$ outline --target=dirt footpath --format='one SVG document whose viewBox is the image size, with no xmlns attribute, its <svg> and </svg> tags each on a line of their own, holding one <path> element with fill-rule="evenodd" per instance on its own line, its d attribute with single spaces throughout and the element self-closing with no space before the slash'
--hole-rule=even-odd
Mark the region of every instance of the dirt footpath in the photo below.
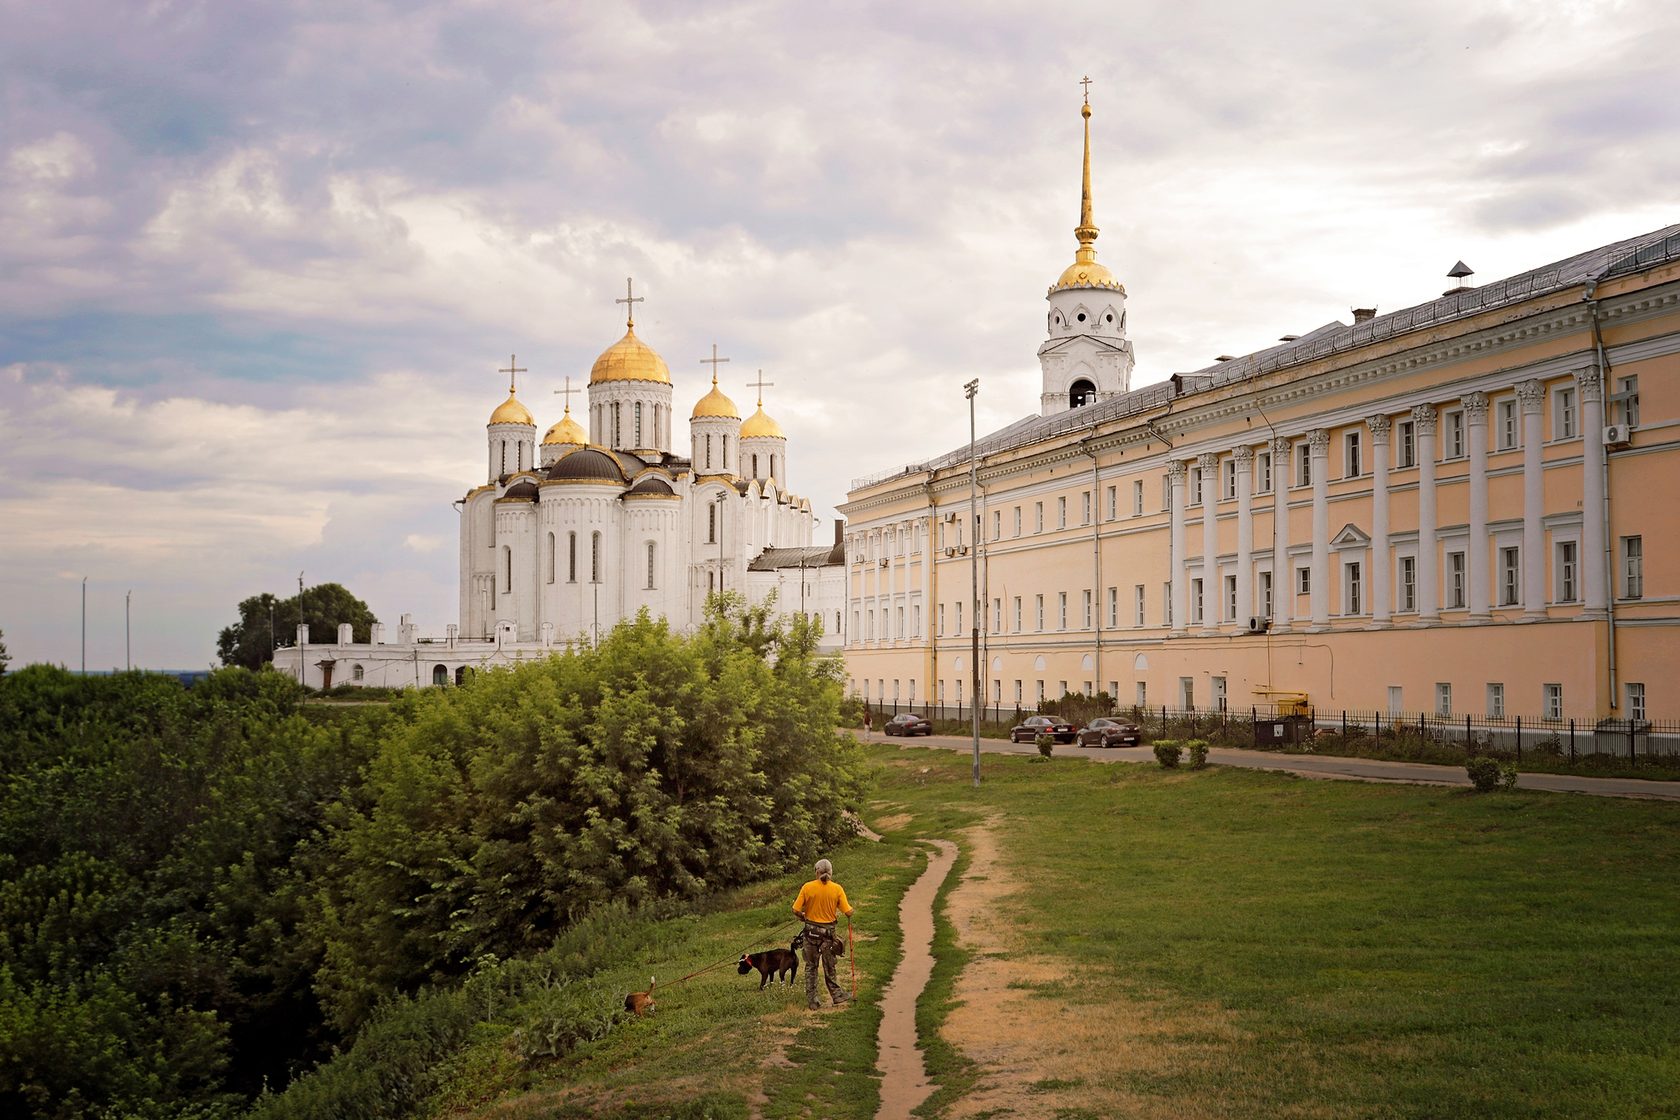
<svg viewBox="0 0 1680 1120">
<path fill-rule="evenodd" d="M 903 957 L 882 997 L 882 1019 L 879 1032 L 877 1068 L 882 1072 L 881 1103 L 876 1120 L 909 1120 L 912 1111 L 932 1093 L 921 1051 L 917 1047 L 916 1004 L 932 973 L 933 903 L 940 887 L 956 860 L 957 846 L 946 840 L 929 840 L 936 850 L 926 869 L 901 899 L 899 920 L 903 934 Z"/>
</svg>

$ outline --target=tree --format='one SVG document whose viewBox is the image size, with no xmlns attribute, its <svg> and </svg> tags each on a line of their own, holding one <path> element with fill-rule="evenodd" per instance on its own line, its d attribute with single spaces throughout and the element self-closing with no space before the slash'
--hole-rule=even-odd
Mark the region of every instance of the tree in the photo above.
<svg viewBox="0 0 1680 1120">
<path fill-rule="evenodd" d="M 10 658 L 9 653 L 3 641 L 3 631 L 0 631 L 0 675 L 4 675 L 9 664 Z"/>
<path fill-rule="evenodd" d="M 239 604 L 239 622 L 221 631 L 218 637 L 218 655 L 224 665 L 258 669 L 269 662 L 276 645 L 293 643 L 299 621 L 298 596 L 282 600 L 271 594 L 264 593 L 244 600 Z M 336 582 L 310 587 L 304 594 L 303 621 L 310 626 L 310 641 L 323 643 L 335 640 L 338 624 L 352 624 L 354 641 L 364 643 L 370 641 L 372 625 L 378 622 L 368 605 Z"/>
</svg>

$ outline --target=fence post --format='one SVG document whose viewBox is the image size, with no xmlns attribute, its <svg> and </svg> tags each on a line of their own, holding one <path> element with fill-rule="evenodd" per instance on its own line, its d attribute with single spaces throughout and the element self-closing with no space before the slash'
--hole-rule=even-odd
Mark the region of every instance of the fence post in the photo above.
<svg viewBox="0 0 1680 1120">
<path fill-rule="evenodd" d="M 1373 725 L 1373 743 L 1380 739 L 1380 708 L 1374 712 Z"/>
<path fill-rule="evenodd" d="M 1627 721 L 1628 729 L 1628 743 L 1629 747 L 1630 763 L 1637 764 L 1636 747 L 1636 739 L 1634 729 L 1634 722 L 1630 717 Z"/>
<path fill-rule="evenodd" d="M 1570 758 L 1572 763 L 1576 761 L 1575 729 L 1575 721 L 1572 717 L 1569 722 L 1569 730 Z"/>
<path fill-rule="evenodd" d="M 1347 735 L 1347 713 L 1345 709 L 1343 709 L 1341 715 L 1341 734 L 1343 739 L 1345 740 Z"/>
<path fill-rule="evenodd" d="M 1515 719 L 1516 749 L 1517 760 L 1521 761 L 1522 737 L 1522 727 L 1521 718 L 1519 714 Z"/>
</svg>

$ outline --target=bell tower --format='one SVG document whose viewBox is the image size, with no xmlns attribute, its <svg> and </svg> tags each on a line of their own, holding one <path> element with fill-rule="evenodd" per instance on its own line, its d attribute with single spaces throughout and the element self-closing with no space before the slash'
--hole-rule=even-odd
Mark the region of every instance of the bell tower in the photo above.
<svg viewBox="0 0 1680 1120">
<path fill-rule="evenodd" d="M 1099 231 L 1093 220 L 1091 180 L 1089 78 L 1085 78 L 1086 96 L 1080 112 L 1084 120 L 1084 145 L 1080 221 L 1074 232 L 1078 243 L 1074 261 L 1048 290 L 1047 340 L 1038 350 L 1042 373 L 1041 414 L 1050 415 L 1129 392 L 1134 361 L 1131 343 L 1126 336 L 1125 289 L 1108 268 L 1097 262 L 1095 244 Z"/>
</svg>

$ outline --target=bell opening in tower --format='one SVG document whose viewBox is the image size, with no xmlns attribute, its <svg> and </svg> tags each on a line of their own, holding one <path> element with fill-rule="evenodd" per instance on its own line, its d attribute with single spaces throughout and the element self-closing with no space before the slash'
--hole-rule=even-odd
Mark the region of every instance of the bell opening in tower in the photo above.
<svg viewBox="0 0 1680 1120">
<path fill-rule="evenodd" d="M 1096 389 L 1092 382 L 1083 379 L 1074 382 L 1069 391 L 1069 408 L 1076 408 L 1096 402 Z"/>
</svg>

